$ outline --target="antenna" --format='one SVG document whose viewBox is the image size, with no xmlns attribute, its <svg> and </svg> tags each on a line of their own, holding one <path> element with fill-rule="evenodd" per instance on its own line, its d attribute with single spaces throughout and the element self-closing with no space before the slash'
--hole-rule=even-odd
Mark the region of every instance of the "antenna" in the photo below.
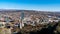
<svg viewBox="0 0 60 34">
<path fill-rule="evenodd" d="M 54 11 L 54 15 L 55 17 L 55 13 Z"/>
</svg>

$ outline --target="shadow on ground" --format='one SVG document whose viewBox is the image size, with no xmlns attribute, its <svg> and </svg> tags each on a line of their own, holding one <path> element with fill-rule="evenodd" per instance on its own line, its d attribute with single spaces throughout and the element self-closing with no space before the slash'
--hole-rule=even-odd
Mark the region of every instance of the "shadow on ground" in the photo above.
<svg viewBox="0 0 60 34">
<path fill-rule="evenodd" d="M 53 24 L 53 27 L 49 25 L 47 28 L 43 28 L 39 31 L 36 32 L 32 31 L 28 33 L 30 34 L 55 34 L 54 31 L 56 28 L 58 24 L 57 22 L 54 26 Z M 19 31 L 17 34 L 21 34 Z M 59 32 L 58 34 L 60 34 Z"/>
</svg>

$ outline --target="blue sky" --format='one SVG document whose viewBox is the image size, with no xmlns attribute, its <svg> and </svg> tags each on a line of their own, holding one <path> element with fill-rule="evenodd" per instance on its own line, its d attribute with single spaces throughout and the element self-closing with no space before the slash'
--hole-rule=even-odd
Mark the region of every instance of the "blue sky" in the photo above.
<svg viewBox="0 0 60 34">
<path fill-rule="evenodd" d="M 45 11 L 60 11 L 60 0 L 0 0 L 0 9 L 14 9 L 27 10 L 32 10 Z"/>
</svg>

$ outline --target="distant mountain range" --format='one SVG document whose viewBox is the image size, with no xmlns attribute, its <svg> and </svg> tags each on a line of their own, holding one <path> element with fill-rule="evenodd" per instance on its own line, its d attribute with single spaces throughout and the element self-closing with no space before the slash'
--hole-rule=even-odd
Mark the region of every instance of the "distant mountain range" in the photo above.
<svg viewBox="0 0 60 34">
<path fill-rule="evenodd" d="M 22 12 L 23 11 L 29 13 L 40 14 L 45 15 L 49 15 L 54 16 L 52 15 L 59 16 L 60 18 L 60 12 L 54 12 L 50 11 L 52 12 L 48 11 L 42 11 L 30 10 L 19 10 L 9 9 L 11 10 L 4 9 L 0 9 L 0 13 L 3 12 L 3 13 L 8 12 L 8 13 L 13 12 Z"/>
</svg>

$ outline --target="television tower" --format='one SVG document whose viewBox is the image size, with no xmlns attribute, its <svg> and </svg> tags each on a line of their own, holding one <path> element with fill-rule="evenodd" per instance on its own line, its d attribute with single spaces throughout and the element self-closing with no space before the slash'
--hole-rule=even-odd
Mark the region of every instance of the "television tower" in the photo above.
<svg viewBox="0 0 60 34">
<path fill-rule="evenodd" d="M 24 11 L 21 12 L 21 16 L 20 20 L 21 20 L 20 24 L 20 28 L 21 30 L 23 26 L 24 28 L 23 18 L 24 20 Z"/>
</svg>

